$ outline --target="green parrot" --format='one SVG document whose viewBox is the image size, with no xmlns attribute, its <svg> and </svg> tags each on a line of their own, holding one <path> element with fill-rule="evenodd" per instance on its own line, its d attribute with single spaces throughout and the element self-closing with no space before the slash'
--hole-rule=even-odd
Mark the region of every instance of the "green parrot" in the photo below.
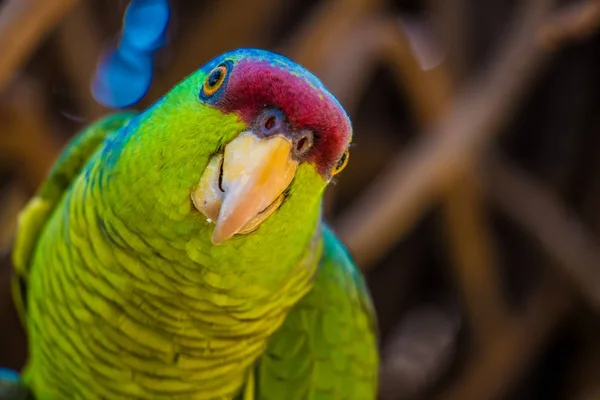
<svg viewBox="0 0 600 400">
<path fill-rule="evenodd" d="M 22 373 L 22 381 L 38 400 L 73 399 L 375 399 L 377 390 L 378 358 L 375 317 L 367 287 L 347 251 L 322 219 L 322 197 L 327 184 L 346 166 L 352 133 L 351 122 L 340 104 L 314 75 L 288 58 L 263 50 L 239 49 L 220 55 L 186 78 L 143 113 L 119 112 L 90 125 L 72 140 L 21 215 L 13 256 L 15 268 L 14 296 L 28 334 L 29 359 Z"/>
</svg>

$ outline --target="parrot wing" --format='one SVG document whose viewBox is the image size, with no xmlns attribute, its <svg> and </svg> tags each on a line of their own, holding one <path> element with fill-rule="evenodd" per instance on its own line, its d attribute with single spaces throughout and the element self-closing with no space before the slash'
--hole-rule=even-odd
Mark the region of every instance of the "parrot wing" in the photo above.
<svg viewBox="0 0 600 400">
<path fill-rule="evenodd" d="M 360 273 L 343 245 L 328 227 L 323 225 L 324 244 L 323 253 L 313 288 L 292 310 L 281 327 L 272 337 L 256 368 L 256 398 L 261 400 L 292 399 L 359 399 L 372 400 L 376 398 L 379 365 L 375 314 L 367 288 Z"/>
<path fill-rule="evenodd" d="M 67 146 L 52 168 L 48 177 L 41 186 L 34 197 L 30 200 L 20 215 L 18 228 L 12 256 L 15 273 L 12 280 L 13 295 L 15 303 L 23 322 L 26 305 L 26 293 L 30 262 L 35 250 L 38 238 L 54 209 L 61 199 L 64 193 L 83 168 L 85 164 L 103 142 L 108 135 L 126 125 L 136 114 L 131 112 L 123 112 L 106 117 L 91 125 L 73 138 Z"/>
</svg>

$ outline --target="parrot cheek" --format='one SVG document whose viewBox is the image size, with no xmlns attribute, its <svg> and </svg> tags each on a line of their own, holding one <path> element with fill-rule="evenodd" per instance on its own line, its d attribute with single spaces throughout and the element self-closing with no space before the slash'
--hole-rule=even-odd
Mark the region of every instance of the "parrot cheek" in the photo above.
<svg viewBox="0 0 600 400">
<path fill-rule="evenodd" d="M 220 188 L 220 183 L 223 159 L 222 155 L 215 155 L 210 160 L 203 174 L 199 183 L 193 190 L 191 195 L 192 201 L 196 209 L 202 213 L 211 222 L 217 220 L 224 197 L 224 193 Z"/>
<path fill-rule="evenodd" d="M 235 234 L 246 234 L 253 231 L 280 207 L 284 199 L 284 192 L 289 186 L 295 175 L 298 164 L 291 156 L 292 143 L 284 136 L 277 136 L 266 139 L 257 137 L 250 132 L 244 132 L 226 146 L 224 154 L 214 156 L 209 162 L 198 184 L 191 193 L 193 204 L 209 221 L 216 224 L 212 239 L 214 244 L 221 244 Z"/>
</svg>

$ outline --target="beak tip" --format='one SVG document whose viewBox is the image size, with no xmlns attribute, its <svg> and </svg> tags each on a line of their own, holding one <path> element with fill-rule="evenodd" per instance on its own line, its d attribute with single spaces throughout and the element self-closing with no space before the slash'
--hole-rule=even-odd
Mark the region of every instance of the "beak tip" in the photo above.
<svg viewBox="0 0 600 400">
<path fill-rule="evenodd" d="M 229 238 L 234 235 L 225 233 L 220 228 L 219 224 L 217 224 L 213 232 L 212 238 L 211 239 L 212 243 L 216 245 L 220 245 L 222 244 L 229 239 Z"/>
<path fill-rule="evenodd" d="M 220 245 L 224 242 L 223 241 L 218 235 L 214 234 L 213 233 L 211 240 L 214 245 Z"/>
</svg>

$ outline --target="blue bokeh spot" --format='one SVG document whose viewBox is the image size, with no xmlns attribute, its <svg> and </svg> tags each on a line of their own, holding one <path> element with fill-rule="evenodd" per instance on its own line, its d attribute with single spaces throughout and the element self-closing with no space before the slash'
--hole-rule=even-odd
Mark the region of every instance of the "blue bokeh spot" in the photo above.
<svg viewBox="0 0 600 400">
<path fill-rule="evenodd" d="M 112 51 L 105 59 L 100 62 L 97 74 L 92 84 L 92 91 L 97 101 L 107 106 L 115 108 L 122 108 L 127 107 L 140 101 L 146 93 L 150 86 L 152 79 L 152 62 L 147 55 L 138 55 L 137 59 L 135 64 L 128 62 L 119 51 Z M 147 62 L 141 62 L 144 58 Z"/>
<path fill-rule="evenodd" d="M 168 0 L 132 0 L 126 10 L 121 38 L 117 47 L 106 53 L 99 63 L 96 75 L 92 83 L 92 92 L 96 100 L 106 106 L 114 108 L 124 108 L 139 102 L 147 92 L 152 82 L 153 70 L 153 54 L 166 43 L 166 30 L 170 15 L 170 10 Z"/>
<path fill-rule="evenodd" d="M 5 368 L 0 367 L 0 380 L 2 380 L 18 382 L 21 380 L 20 374 L 16 371 L 11 369 Z"/>
<path fill-rule="evenodd" d="M 154 50 L 160 46 L 165 31 L 168 23 L 170 14 L 169 5 L 167 0 L 134 0 L 130 4 L 126 12 L 124 20 L 125 29 L 122 38 L 122 43 L 126 43 L 133 48 L 142 51 Z"/>
</svg>

